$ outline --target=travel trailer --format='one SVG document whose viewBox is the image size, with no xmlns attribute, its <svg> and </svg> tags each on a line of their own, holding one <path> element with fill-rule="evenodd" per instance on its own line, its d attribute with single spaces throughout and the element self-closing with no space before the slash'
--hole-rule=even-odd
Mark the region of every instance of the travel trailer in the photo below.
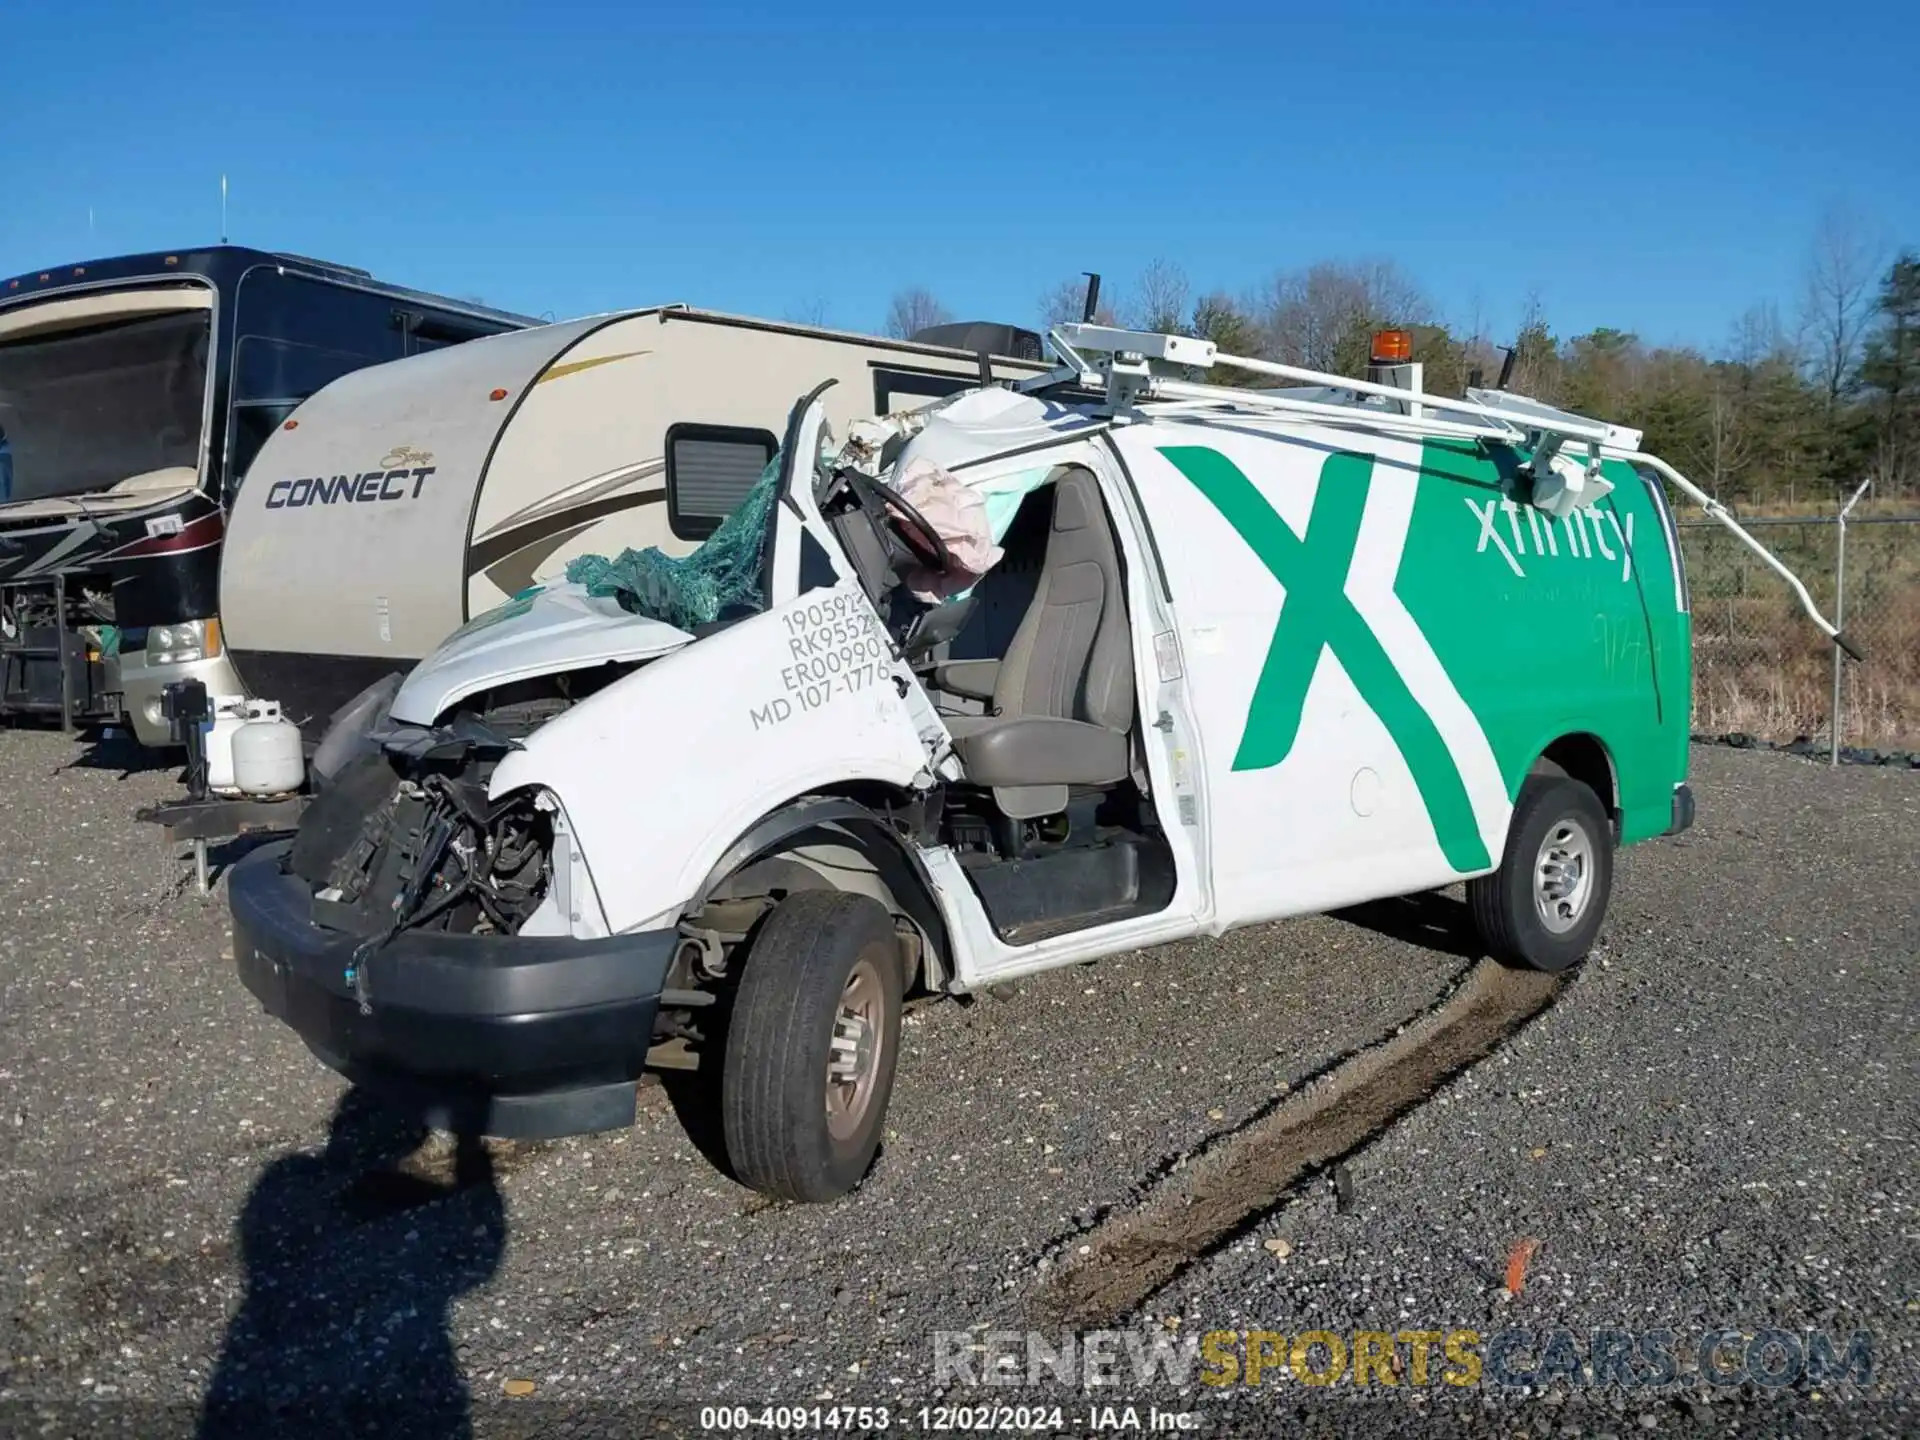
<svg viewBox="0 0 1920 1440">
<path fill-rule="evenodd" d="M 139 740 L 159 746 L 170 739 L 162 692 L 173 681 L 196 678 L 217 694 L 237 689 L 223 643 L 216 584 L 227 513 L 256 450 L 302 401 L 345 372 L 536 323 L 525 317 L 382 283 L 361 269 L 225 245 L 98 260 L 33 272 L 0 282 L 0 715 L 39 715 L 73 725 L 127 719 Z"/>
<path fill-rule="evenodd" d="M 1616 849 L 1689 826 L 1690 600 L 1664 485 L 1695 498 L 1780 573 L 1835 644 L 1847 645 L 1791 574 L 1629 430 L 1496 391 L 1428 395 L 1403 331 L 1382 335 L 1364 381 L 1220 353 L 1207 341 L 1081 325 L 1056 330 L 1057 370 L 832 434 L 833 385 L 801 389 L 777 454 L 710 545 L 715 561 L 546 585 L 474 619 L 409 674 L 383 716 L 347 720 L 295 838 L 256 849 L 230 876 L 235 961 L 242 983 L 331 1067 L 437 1126 L 544 1137 L 630 1124 L 642 1070 L 659 1069 L 736 1179 L 788 1200 L 831 1200 L 860 1182 L 884 1134 L 907 991 L 956 994 L 1166 941 L 1463 882 L 1484 947 L 1510 963 L 1557 972 L 1581 963 L 1605 920 Z M 1254 392 L 1194 380 L 1216 367 L 1291 383 Z M 509 589 L 469 558 L 470 606 Z M 612 342 L 600 371 L 643 345 L 649 320 Z M 683 585 L 721 576 L 694 623 Z M 482 495 L 483 527 L 531 523 Z M 433 363 L 462 365 L 511 336 Z"/>
<path fill-rule="evenodd" d="M 1040 336 L 1001 325 L 942 330 L 994 356 L 938 344 L 895 341 L 665 305 L 548 325 L 348 375 L 312 397 L 266 441 L 233 508 L 220 580 L 226 635 L 240 684 L 316 737 L 332 713 L 372 683 L 410 668 L 468 620 L 538 581 L 558 577 L 575 556 L 651 546 L 682 555 L 708 537 L 757 480 L 779 444 L 775 433 L 795 392 L 826 376 L 839 382 L 826 401 L 835 420 L 906 410 L 989 379 L 1016 380 L 1042 372 Z"/>
</svg>

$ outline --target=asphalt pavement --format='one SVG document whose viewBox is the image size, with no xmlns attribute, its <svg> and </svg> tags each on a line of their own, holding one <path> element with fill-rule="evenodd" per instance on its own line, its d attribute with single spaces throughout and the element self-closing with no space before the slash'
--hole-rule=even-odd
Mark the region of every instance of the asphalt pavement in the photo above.
<svg viewBox="0 0 1920 1440">
<path fill-rule="evenodd" d="M 1045 1305 L 1052 1277 L 1115 1225 L 1151 1226 L 1187 1170 L 1461 993 L 1477 966 L 1445 901 L 1283 923 L 1024 981 L 1010 1000 L 927 1004 L 909 1015 L 882 1159 L 854 1196 L 828 1207 L 770 1205 L 709 1169 L 654 1086 L 631 1131 L 541 1144 L 454 1147 L 362 1106 L 234 978 L 222 895 L 201 901 L 182 857 L 131 812 L 175 791 L 175 771 L 42 732 L 0 732 L 0 1432 L 37 1433 L 278 1433 L 603 1434 L 978 1428 L 980 1419 L 1089 1434 L 1107 1420 L 1214 1433 L 1911 1433 L 1920 1428 L 1920 1197 L 1915 968 L 1920 939 L 1920 774 L 1700 747 L 1693 754 L 1697 828 L 1622 852 L 1611 915 L 1588 967 L 1481 1058 L 1448 1072 L 1337 1161 L 1320 1157 L 1224 1236 L 1213 1234 L 1091 1346 Z M 1403 1334 L 1474 1335 L 1475 1384 L 1415 1372 Z M 1627 1334 L 1640 1370 L 1596 1379 L 1595 1331 Z M 1387 1334 L 1392 1364 L 1355 1383 L 1361 1332 Z M 1291 1371 L 1279 1361 L 1306 1332 L 1321 1332 Z M 1822 1373 L 1815 1331 L 1840 1353 Z"/>
</svg>

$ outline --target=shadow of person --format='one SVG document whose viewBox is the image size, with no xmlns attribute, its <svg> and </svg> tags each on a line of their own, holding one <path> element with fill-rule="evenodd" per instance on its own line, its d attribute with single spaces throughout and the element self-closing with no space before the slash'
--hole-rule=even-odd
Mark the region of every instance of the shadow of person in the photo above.
<svg viewBox="0 0 1920 1440">
<path fill-rule="evenodd" d="M 202 1437 L 405 1435 L 411 1437 L 464 1437 L 471 1434 L 469 1396 L 448 1328 L 453 1299 L 484 1284 L 496 1271 L 505 1247 L 506 1219 L 489 1152 L 474 1136 L 456 1139 L 450 1184 L 400 1168 L 427 1140 L 425 1127 L 383 1110 L 356 1088 L 341 1097 L 323 1151 L 291 1154 L 269 1163 L 255 1182 L 237 1224 L 247 1287 L 204 1398 L 199 1433 Z"/>
</svg>

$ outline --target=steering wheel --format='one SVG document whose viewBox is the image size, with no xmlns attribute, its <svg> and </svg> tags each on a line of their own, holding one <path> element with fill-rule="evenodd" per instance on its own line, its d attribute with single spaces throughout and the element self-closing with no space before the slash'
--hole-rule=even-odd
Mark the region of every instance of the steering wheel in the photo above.
<svg viewBox="0 0 1920 1440">
<path fill-rule="evenodd" d="M 919 563 L 936 573 L 944 574 L 953 568 L 954 560 L 946 544 L 938 532 L 915 507 L 890 485 L 850 469 L 843 473 L 856 499 L 871 516 L 877 504 L 881 513 L 874 518 L 884 520 L 891 532 L 900 540 Z"/>
</svg>

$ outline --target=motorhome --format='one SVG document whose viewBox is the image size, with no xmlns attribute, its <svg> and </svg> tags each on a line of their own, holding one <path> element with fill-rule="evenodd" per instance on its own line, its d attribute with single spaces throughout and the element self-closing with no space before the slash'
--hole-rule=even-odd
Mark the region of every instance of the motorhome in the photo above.
<svg viewBox="0 0 1920 1440">
<path fill-rule="evenodd" d="M 98 260 L 41 270 L 0 281 L 0 715 L 40 715 L 71 725 L 126 719 L 145 744 L 167 743 L 162 691 L 173 681 L 195 677 L 220 694 L 237 688 L 223 644 L 217 583 L 226 516 L 254 454 L 300 403 L 345 372 L 537 323 L 530 318 L 382 283 L 361 269 L 224 244 Z"/>
<path fill-rule="evenodd" d="M 275 701 L 314 740 L 334 712 L 368 686 L 410 668 L 467 621 L 540 581 L 559 577 L 574 557 L 650 546 L 685 555 L 711 534 L 767 468 L 792 394 L 824 377 L 838 382 L 825 401 L 836 422 L 912 409 L 986 381 L 1013 381 L 1042 373 L 1040 336 L 998 324 L 944 327 L 917 340 L 892 340 L 669 305 L 571 320 L 357 372 L 335 381 L 281 423 L 262 448 L 230 519 L 221 579 L 228 649 L 248 695 Z"/>
</svg>

